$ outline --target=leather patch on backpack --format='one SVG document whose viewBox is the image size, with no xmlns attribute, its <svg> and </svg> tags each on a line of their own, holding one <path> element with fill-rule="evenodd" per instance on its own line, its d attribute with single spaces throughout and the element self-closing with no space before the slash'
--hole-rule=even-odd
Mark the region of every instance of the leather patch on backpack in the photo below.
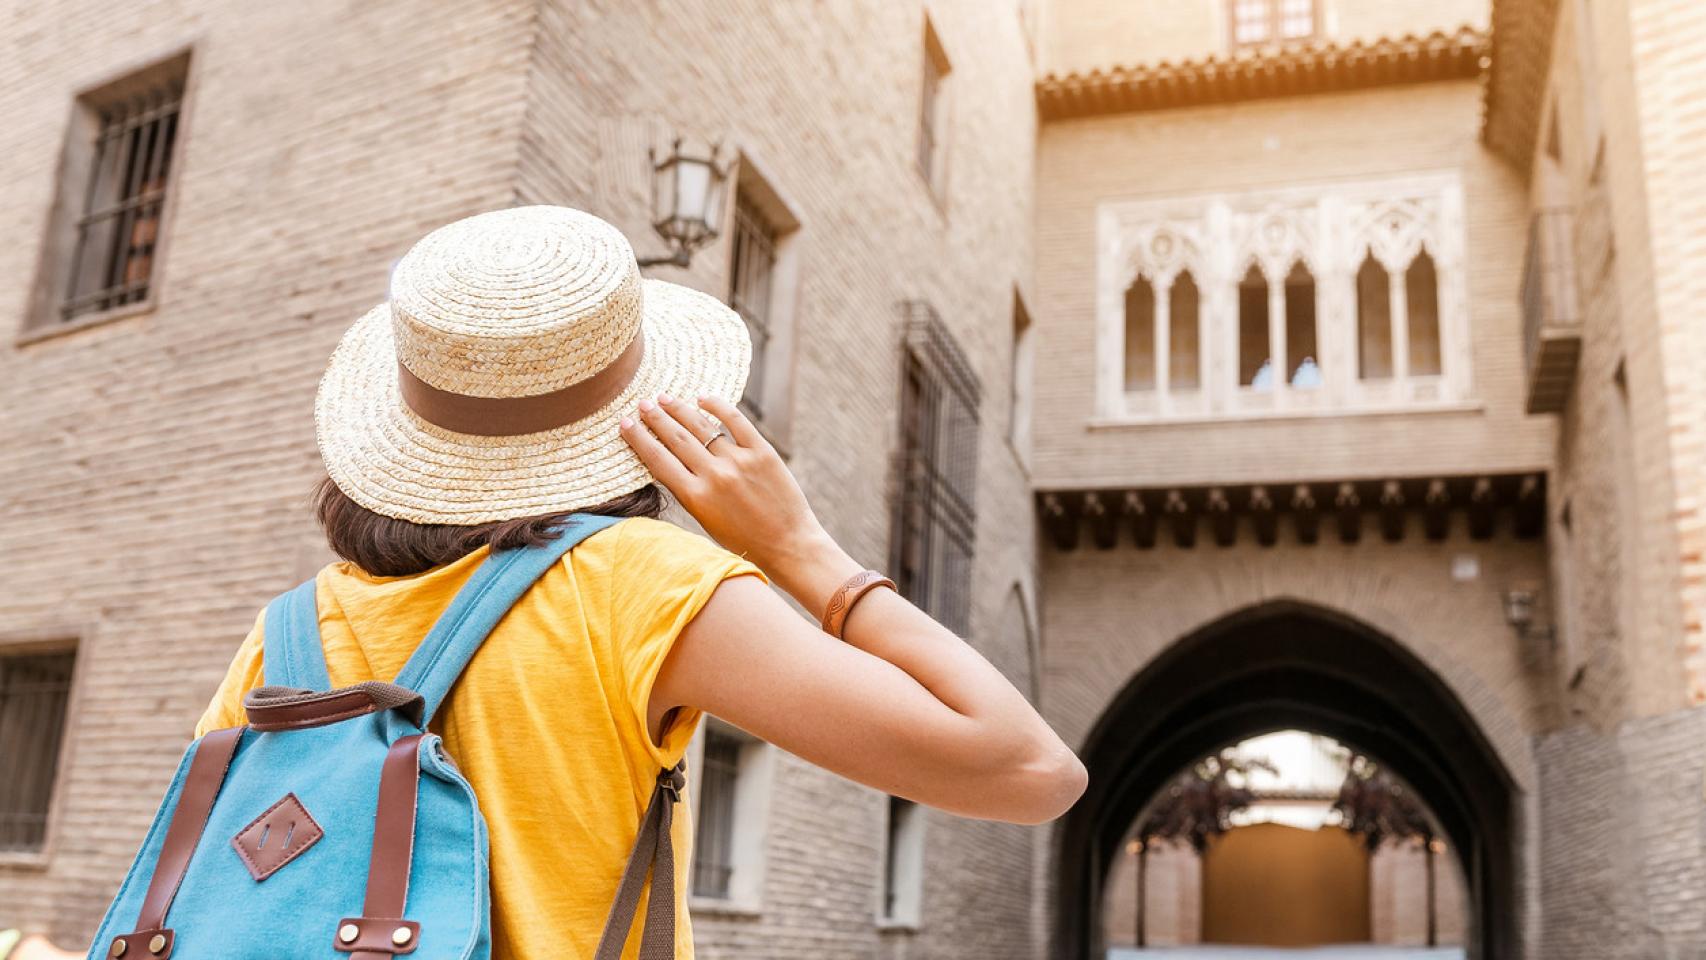
<svg viewBox="0 0 1706 960">
<path fill-rule="evenodd" d="M 324 832 L 293 793 L 288 793 L 233 837 L 231 842 L 248 870 L 257 882 L 263 881 L 299 856 L 322 837 Z"/>
</svg>

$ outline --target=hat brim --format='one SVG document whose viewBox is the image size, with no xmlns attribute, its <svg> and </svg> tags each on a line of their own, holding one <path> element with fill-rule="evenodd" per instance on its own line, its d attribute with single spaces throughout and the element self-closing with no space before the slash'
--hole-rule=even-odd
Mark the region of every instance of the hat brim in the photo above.
<svg viewBox="0 0 1706 960">
<path fill-rule="evenodd" d="M 653 477 L 619 433 L 619 419 L 633 414 L 640 399 L 664 393 L 680 397 L 714 396 L 738 403 L 747 378 L 752 346 L 744 319 L 714 297 L 676 284 L 648 279 L 643 281 L 644 355 L 630 383 L 617 397 L 592 415 L 546 432 L 500 437 L 455 433 L 430 424 L 408 409 L 400 395 L 390 307 L 382 304 L 361 317 L 344 336 L 329 363 L 316 398 L 316 437 L 329 477 L 352 500 L 384 516 L 425 524 L 469 525 L 578 510 L 603 503 L 653 482 Z"/>
</svg>

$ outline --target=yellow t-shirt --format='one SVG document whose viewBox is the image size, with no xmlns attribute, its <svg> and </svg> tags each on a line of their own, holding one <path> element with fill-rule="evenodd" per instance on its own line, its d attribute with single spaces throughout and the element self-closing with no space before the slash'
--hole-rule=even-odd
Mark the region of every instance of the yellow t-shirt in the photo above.
<svg viewBox="0 0 1706 960">
<path fill-rule="evenodd" d="M 656 745 L 646 730 L 650 689 L 675 639 L 724 579 L 760 571 L 702 537 L 661 521 L 635 517 L 591 536 L 543 576 L 502 619 L 473 658 L 432 724 L 476 792 L 490 832 L 494 960 L 532 960 L 592 956 L 660 768 L 680 761 L 700 717 L 698 710 L 679 710 Z M 333 687 L 395 677 L 426 632 L 488 553 L 486 548 L 417 576 L 371 577 L 349 562 L 328 565 L 315 578 L 320 632 Z M 242 696 L 263 683 L 262 616 L 241 646 L 196 733 L 243 724 Z M 690 855 L 690 807 L 684 798 L 675 817 L 679 958 L 693 955 L 684 891 Z M 637 928 L 623 956 L 637 955 Z"/>
</svg>

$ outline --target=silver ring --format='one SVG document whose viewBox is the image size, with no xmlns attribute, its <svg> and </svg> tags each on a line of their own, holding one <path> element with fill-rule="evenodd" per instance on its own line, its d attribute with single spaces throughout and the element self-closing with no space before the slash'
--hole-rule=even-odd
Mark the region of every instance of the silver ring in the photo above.
<svg viewBox="0 0 1706 960">
<path fill-rule="evenodd" d="M 728 431 L 720 427 L 713 435 L 704 442 L 704 446 L 708 449 L 718 439 L 729 436 Z"/>
</svg>

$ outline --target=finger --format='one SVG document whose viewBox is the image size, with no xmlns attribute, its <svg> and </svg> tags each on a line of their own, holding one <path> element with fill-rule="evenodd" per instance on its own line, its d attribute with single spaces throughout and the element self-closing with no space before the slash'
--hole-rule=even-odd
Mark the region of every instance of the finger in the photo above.
<svg viewBox="0 0 1706 960">
<path fill-rule="evenodd" d="M 679 459 L 658 441 L 644 424 L 631 418 L 623 418 L 619 431 L 655 478 L 679 497 L 685 486 L 693 480 L 692 475 Z"/>
<path fill-rule="evenodd" d="M 711 396 L 701 396 L 698 404 L 717 418 L 739 446 L 762 449 L 766 442 L 761 433 L 739 409 L 736 405 L 719 397 Z"/>
<path fill-rule="evenodd" d="M 662 444 L 690 473 L 699 474 L 710 468 L 713 457 L 685 426 L 665 409 L 664 405 L 648 400 L 640 400 L 640 418 Z"/>
<path fill-rule="evenodd" d="M 664 409 L 686 429 L 714 457 L 716 451 L 708 446 L 709 442 L 718 435 L 719 426 L 710 419 L 707 414 L 701 411 L 684 399 L 660 396 L 660 402 Z"/>
</svg>

